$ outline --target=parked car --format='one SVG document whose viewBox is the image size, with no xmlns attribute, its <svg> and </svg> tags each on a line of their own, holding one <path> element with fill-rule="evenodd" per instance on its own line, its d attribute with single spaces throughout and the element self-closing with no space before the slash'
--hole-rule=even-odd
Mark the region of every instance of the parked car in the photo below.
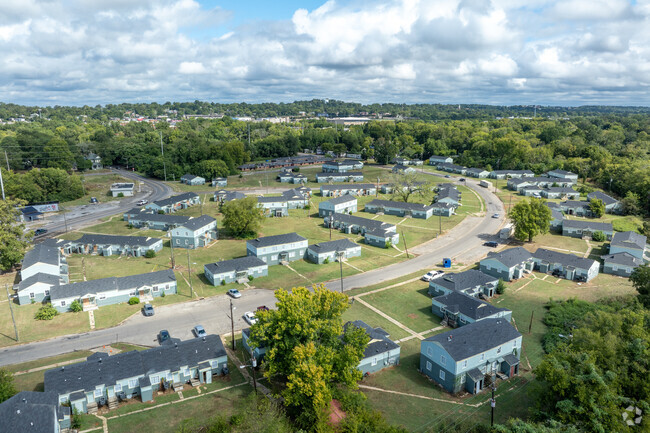
<svg viewBox="0 0 650 433">
<path fill-rule="evenodd" d="M 45 234 L 49 231 L 48 230 L 43 228 L 38 228 L 40 229 L 36 229 L 34 233 L 36 237 L 37 236 L 40 236 Z"/>
<path fill-rule="evenodd" d="M 242 296 L 240 292 L 236 289 L 230 289 L 227 294 L 234 298 L 239 298 Z"/>
<path fill-rule="evenodd" d="M 154 307 L 149 303 L 145 303 L 143 309 L 143 314 L 146 316 L 153 316 L 154 314 Z"/>
<path fill-rule="evenodd" d="M 466 179 L 464 178 L 460 178 L 459 181 L 461 182 L 465 182 Z"/>
<path fill-rule="evenodd" d="M 143 199 L 137 202 L 138 207 L 139 206 L 142 206 L 148 203 L 148 200 L 144 199 Z"/>
<path fill-rule="evenodd" d="M 424 275 L 423 275 L 421 279 L 424 281 L 430 281 L 437 278 L 445 274 L 444 273 L 443 271 L 429 271 L 429 272 Z"/>
<path fill-rule="evenodd" d="M 494 247 L 492 248 L 498 247 L 498 242 L 494 241 L 489 241 L 487 242 L 486 242 L 482 245 L 489 247 Z"/>
<path fill-rule="evenodd" d="M 98 199 L 95 197 L 91 197 L 90 199 L 90 203 L 92 204 L 96 204 L 98 203 Z"/>
<path fill-rule="evenodd" d="M 166 330 L 161 330 L 158 335 L 158 340 L 161 345 L 164 341 L 165 341 L 170 339 L 171 337 L 168 331 Z"/>
<path fill-rule="evenodd" d="M 256 323 L 257 323 L 257 318 L 256 318 L 254 313 L 252 312 L 246 312 L 243 317 L 248 324 L 253 325 Z"/>
<path fill-rule="evenodd" d="M 258 306 L 257 309 L 258 313 L 260 311 L 269 311 L 269 308 L 267 306 L 263 305 L 264 306 Z"/>
<path fill-rule="evenodd" d="M 205 330 L 202 325 L 196 325 L 193 329 L 193 331 L 194 335 L 198 338 L 207 336 L 207 334 Z"/>
<path fill-rule="evenodd" d="M 497 219 L 501 216 L 500 215 L 499 213 L 494 213 L 492 216 L 492 218 Z"/>
<path fill-rule="evenodd" d="M 452 176 L 448 175 L 443 176 L 446 178 L 450 178 Z"/>
</svg>

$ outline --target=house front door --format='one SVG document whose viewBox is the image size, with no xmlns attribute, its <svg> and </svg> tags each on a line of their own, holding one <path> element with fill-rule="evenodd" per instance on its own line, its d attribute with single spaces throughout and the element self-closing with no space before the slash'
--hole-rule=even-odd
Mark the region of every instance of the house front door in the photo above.
<svg viewBox="0 0 650 433">
<path fill-rule="evenodd" d="M 482 390 L 483 386 L 483 379 L 480 379 L 475 385 L 475 393 L 479 393 Z"/>
<path fill-rule="evenodd" d="M 510 372 L 509 377 L 513 377 L 515 374 L 515 366 L 511 366 L 510 368 Z"/>
</svg>

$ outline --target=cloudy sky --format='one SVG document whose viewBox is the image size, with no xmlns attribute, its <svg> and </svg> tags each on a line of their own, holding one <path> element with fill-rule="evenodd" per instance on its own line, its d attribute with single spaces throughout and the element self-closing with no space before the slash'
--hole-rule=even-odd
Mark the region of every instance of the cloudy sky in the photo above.
<svg viewBox="0 0 650 433">
<path fill-rule="evenodd" d="M 331 98 L 357 102 L 464 103 L 567 105 L 599 104 L 616 105 L 650 105 L 650 0 L 347 0 L 252 0 L 24 0 L 0 2 L 0 101 L 25 104 L 66 105 L 207 100 L 225 102 L 289 102 L 300 99 Z"/>
</svg>

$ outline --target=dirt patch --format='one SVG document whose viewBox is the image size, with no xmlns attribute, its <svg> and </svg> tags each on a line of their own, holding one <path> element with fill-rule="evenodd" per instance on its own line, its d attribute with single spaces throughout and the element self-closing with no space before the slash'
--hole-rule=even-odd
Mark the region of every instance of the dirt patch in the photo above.
<svg viewBox="0 0 650 433">
<path fill-rule="evenodd" d="M 418 315 L 413 313 L 409 314 L 406 316 L 411 319 L 417 319 L 418 317 Z"/>
</svg>

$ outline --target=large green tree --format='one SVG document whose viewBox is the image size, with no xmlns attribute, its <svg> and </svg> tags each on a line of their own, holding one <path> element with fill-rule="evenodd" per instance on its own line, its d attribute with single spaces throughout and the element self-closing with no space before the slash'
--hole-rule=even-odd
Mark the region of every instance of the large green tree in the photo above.
<svg viewBox="0 0 650 433">
<path fill-rule="evenodd" d="M 342 313 L 349 307 L 348 297 L 341 293 L 331 291 L 322 286 L 315 286 L 312 291 L 304 287 L 295 288 L 290 292 L 280 289 L 275 292 L 277 309 L 258 313 L 258 322 L 251 327 L 251 343 L 253 347 L 267 346 L 265 358 L 266 377 L 283 385 L 282 395 L 291 413 L 302 427 L 310 429 L 322 419 L 332 398 L 333 389 L 339 386 L 355 388 L 362 375 L 357 368 L 369 339 L 365 330 L 353 326 L 343 327 Z"/>
<path fill-rule="evenodd" d="M 223 225 L 232 236 L 237 237 L 256 237 L 261 225 L 265 218 L 261 210 L 255 197 L 248 197 L 238 200 L 233 200 L 222 205 L 221 212 L 224 214 Z"/>
<path fill-rule="evenodd" d="M 602 217 L 605 213 L 605 206 L 604 202 L 600 199 L 592 199 L 589 204 L 589 209 L 593 216 L 597 218 L 598 218 Z"/>
<path fill-rule="evenodd" d="M 513 223 L 515 228 L 514 237 L 520 240 L 532 242 L 533 238 L 540 234 L 548 233 L 552 216 L 550 208 L 546 206 L 542 199 L 531 197 L 532 198 L 522 200 L 511 209 L 509 217 Z"/>
<path fill-rule="evenodd" d="M 9 371 L 5 369 L 0 369 L 0 403 L 8 399 L 17 393 L 14 383 L 13 374 Z"/>
<path fill-rule="evenodd" d="M 645 265 L 637 267 L 630 276 L 630 280 L 638 293 L 638 298 L 641 303 L 647 307 L 650 307 L 650 265 Z"/>
<path fill-rule="evenodd" d="M 33 236 L 32 232 L 25 233 L 25 225 L 17 221 L 21 214 L 21 212 L 18 207 L 24 205 L 24 201 L 7 199 L 0 201 L 0 269 L 7 271 L 24 258 L 25 251 Z"/>
<path fill-rule="evenodd" d="M 428 182 L 423 181 L 416 172 L 410 173 L 391 173 L 387 182 L 393 186 L 391 197 L 400 201 L 407 202 L 414 196 L 422 198 L 430 198 L 432 195 L 432 185 Z"/>
</svg>

